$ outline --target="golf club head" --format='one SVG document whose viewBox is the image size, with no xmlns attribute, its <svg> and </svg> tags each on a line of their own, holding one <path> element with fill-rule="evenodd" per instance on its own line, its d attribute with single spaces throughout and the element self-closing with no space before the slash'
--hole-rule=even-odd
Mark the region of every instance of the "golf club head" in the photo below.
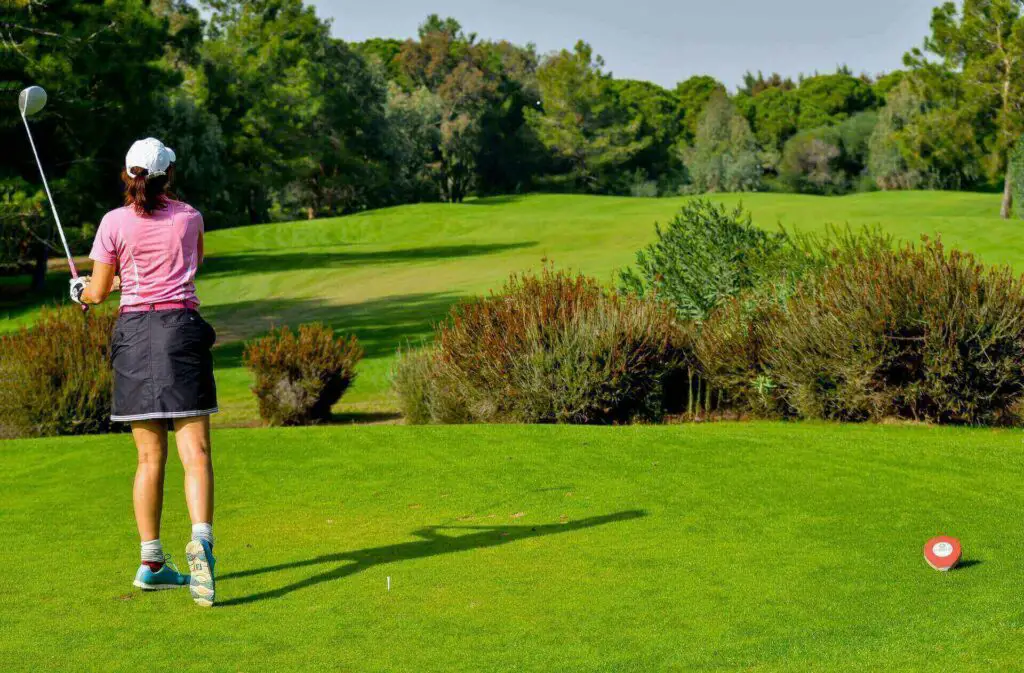
<svg viewBox="0 0 1024 673">
<path fill-rule="evenodd" d="M 44 89 L 38 86 L 30 86 L 21 91 L 19 95 L 19 109 L 24 116 L 31 116 L 42 110 L 47 101 L 47 95 Z"/>
</svg>

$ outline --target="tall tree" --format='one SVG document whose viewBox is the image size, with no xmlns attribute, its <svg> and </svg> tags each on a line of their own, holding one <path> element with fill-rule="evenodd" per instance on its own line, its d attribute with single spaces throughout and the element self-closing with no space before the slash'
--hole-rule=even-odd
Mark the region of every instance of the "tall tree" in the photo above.
<svg viewBox="0 0 1024 673">
<path fill-rule="evenodd" d="M 1000 214 L 1005 219 L 1011 216 L 1013 204 L 1012 177 L 1010 173 L 1008 157 L 1024 127 L 1024 2 L 1020 0 L 964 0 L 960 9 L 954 2 L 947 2 L 934 10 L 931 23 L 931 35 L 925 39 L 924 50 L 914 49 L 904 57 L 907 66 L 920 73 L 930 68 L 925 52 L 938 56 L 946 69 L 961 73 L 968 100 L 963 108 L 964 114 L 970 114 L 973 108 L 987 108 L 995 126 L 995 136 L 991 144 L 997 168 L 1002 174 L 1004 187 Z"/>
<path fill-rule="evenodd" d="M 877 187 L 882 190 L 915 189 L 923 183 L 924 179 L 918 167 L 913 165 L 913 156 L 908 147 L 906 129 L 917 121 L 927 110 L 925 101 L 914 89 L 910 81 L 905 79 L 888 94 L 885 106 L 880 110 L 878 122 L 869 141 L 869 171 Z"/>
<path fill-rule="evenodd" d="M 419 41 L 407 41 L 398 57 L 403 73 L 413 84 L 434 92 L 442 103 L 438 151 L 434 169 L 441 197 L 445 201 L 460 202 L 469 192 L 476 178 L 476 159 L 482 148 L 482 119 L 488 104 L 498 91 L 499 77 L 484 64 L 485 53 L 472 34 L 466 36 L 457 20 L 431 15 L 419 28 Z"/>
<path fill-rule="evenodd" d="M 797 87 L 796 83 L 789 77 L 784 77 L 778 73 L 772 73 L 767 79 L 760 70 L 756 76 L 749 71 L 743 76 L 743 83 L 738 89 L 738 93 L 744 94 L 748 96 L 756 96 L 766 90 L 771 89 L 779 89 L 783 91 L 793 90 Z"/>
<path fill-rule="evenodd" d="M 357 52 L 330 36 L 330 26 L 300 0 L 218 0 L 208 3 L 213 11 L 202 51 L 202 72 L 197 87 L 199 103 L 218 117 L 222 127 L 231 184 L 231 199 L 242 216 L 250 222 L 263 222 L 275 217 L 317 216 L 343 213 L 389 202 L 385 168 L 387 153 L 383 143 L 386 89 L 383 81 Z"/>
<path fill-rule="evenodd" d="M 274 200 L 288 185 L 293 162 L 308 156 L 309 144 L 315 140 L 309 132 L 322 100 L 322 92 L 314 84 L 330 44 L 329 27 L 317 18 L 312 8 L 304 6 L 301 0 L 211 0 L 208 4 L 213 11 L 203 48 L 203 68 L 199 94 L 201 104 L 218 116 L 223 129 L 229 172 L 232 176 L 232 199 L 239 207 L 241 217 L 252 223 L 269 221 Z"/>
<path fill-rule="evenodd" d="M 443 103 L 438 96 L 424 86 L 407 93 L 396 82 L 390 82 L 388 90 L 386 114 L 387 132 L 385 139 L 385 148 L 393 167 L 390 177 L 397 196 L 396 201 L 432 201 L 439 197 L 432 169 L 440 143 L 440 129 Z"/>
<path fill-rule="evenodd" d="M 716 92 L 709 102 L 699 124 L 694 146 L 685 150 L 685 162 L 690 174 L 693 189 L 699 192 L 735 192 L 756 190 L 760 184 L 761 169 L 758 160 L 756 143 L 748 123 L 724 93 Z"/>
<path fill-rule="evenodd" d="M 737 107 L 748 120 L 761 151 L 761 160 L 764 170 L 770 174 L 777 171 L 785 143 L 797 132 L 800 107 L 796 92 L 790 88 L 778 87 L 761 88 L 753 85 L 758 92 L 755 96 L 740 92 L 736 97 L 735 102 Z"/>
<path fill-rule="evenodd" d="M 679 104 L 678 114 L 681 133 L 680 140 L 685 144 L 692 143 L 696 135 L 698 126 L 709 101 L 716 92 L 726 93 L 726 86 L 711 76 L 694 76 L 677 85 L 674 92 Z"/>
<path fill-rule="evenodd" d="M 362 42 L 350 44 L 351 48 L 359 53 L 369 60 L 379 62 L 385 70 L 389 80 L 396 81 L 402 79 L 402 70 L 398 59 L 405 41 L 393 38 L 372 38 Z"/>
<path fill-rule="evenodd" d="M 532 185 L 535 176 L 544 174 L 548 159 L 547 151 L 526 123 L 525 110 L 536 108 L 540 97 L 536 76 L 539 59 L 533 44 L 522 47 L 503 41 L 481 43 L 480 50 L 485 69 L 495 75 L 496 87 L 489 99 L 481 121 L 482 131 L 481 150 L 477 158 L 477 190 L 483 193 L 504 193 L 528 190 Z"/>
<path fill-rule="evenodd" d="M 543 109 L 526 110 L 527 120 L 541 142 L 556 156 L 568 164 L 568 179 L 576 186 L 588 191 L 600 191 L 601 180 L 611 170 L 627 161 L 650 143 L 650 139 L 635 140 L 641 122 L 639 118 L 630 118 L 619 105 L 610 88 L 610 76 L 603 72 L 603 60 L 594 54 L 590 45 L 580 40 L 572 52 L 564 50 L 547 58 L 538 70 L 537 76 L 542 96 Z"/>
<path fill-rule="evenodd" d="M 678 174 L 681 168 L 678 154 L 672 150 L 679 133 L 679 101 L 673 92 L 649 82 L 633 80 L 613 80 L 612 89 L 628 118 L 639 120 L 634 142 L 646 142 L 646 146 L 621 168 L 624 174 L 644 174 L 658 182 L 665 188 L 677 187 L 681 178 Z"/>
<path fill-rule="evenodd" d="M 845 72 L 841 71 L 830 75 L 818 75 L 802 79 L 798 88 L 793 92 L 799 103 L 798 130 L 806 130 L 839 124 L 859 112 L 875 107 L 876 101 L 874 93 L 870 84 Z"/>
<path fill-rule="evenodd" d="M 72 245 L 82 249 L 88 237 L 88 225 L 97 223 L 102 213 L 120 200 L 116 176 L 129 142 L 143 133 L 156 108 L 159 93 L 180 83 L 180 77 L 163 62 L 164 47 L 171 42 L 168 19 L 155 13 L 149 3 L 138 0 L 97 3 L 75 2 L 71 0 L 37 0 L 0 3 L 0 82 L 6 83 L 0 105 L 0 147 L 5 147 L 0 166 L 0 208 L 9 265 L 35 264 L 34 284 L 41 285 L 50 248 L 59 248 L 50 234 L 49 209 L 43 207 L 42 187 L 16 108 L 17 90 L 32 83 L 43 86 L 51 96 L 47 106 L 33 121 L 36 139 L 55 198 L 60 206 Z"/>
</svg>

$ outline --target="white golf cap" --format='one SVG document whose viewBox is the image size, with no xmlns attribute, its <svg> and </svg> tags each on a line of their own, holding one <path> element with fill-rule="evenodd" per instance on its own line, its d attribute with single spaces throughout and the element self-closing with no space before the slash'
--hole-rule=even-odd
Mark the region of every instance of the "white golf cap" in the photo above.
<svg viewBox="0 0 1024 673">
<path fill-rule="evenodd" d="M 126 156 L 125 161 L 126 170 L 131 177 L 139 177 L 132 173 L 132 169 L 136 167 L 146 169 L 148 173 L 147 177 L 165 175 L 170 165 L 176 161 L 176 157 L 174 151 L 163 144 L 160 140 L 150 137 L 133 143 Z"/>
</svg>

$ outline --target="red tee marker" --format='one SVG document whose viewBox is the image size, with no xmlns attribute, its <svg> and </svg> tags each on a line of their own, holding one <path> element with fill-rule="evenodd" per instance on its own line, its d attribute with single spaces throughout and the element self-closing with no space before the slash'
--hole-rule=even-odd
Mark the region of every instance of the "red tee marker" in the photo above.
<svg viewBox="0 0 1024 673">
<path fill-rule="evenodd" d="M 929 540 L 924 547 L 924 556 L 929 565 L 937 571 L 947 571 L 955 567 L 960 560 L 962 552 L 960 541 L 955 538 L 946 536 L 941 536 Z"/>
</svg>

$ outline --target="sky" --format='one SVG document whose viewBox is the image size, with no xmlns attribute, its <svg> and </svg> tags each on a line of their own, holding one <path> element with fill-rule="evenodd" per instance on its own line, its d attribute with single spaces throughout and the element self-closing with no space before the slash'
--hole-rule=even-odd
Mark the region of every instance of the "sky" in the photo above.
<svg viewBox="0 0 1024 673">
<path fill-rule="evenodd" d="M 745 71 L 777 72 L 794 78 L 800 73 L 833 72 L 838 64 L 846 64 L 856 73 L 877 74 L 899 68 L 906 50 L 921 45 L 928 29 L 932 8 L 942 3 L 938 0 L 428 0 L 313 0 L 319 16 L 333 19 L 334 36 L 354 42 L 371 37 L 413 38 L 419 25 L 430 12 L 458 19 L 467 32 L 476 32 L 481 39 L 503 39 L 519 44 L 533 42 L 541 53 L 572 47 L 579 38 L 590 42 L 615 77 L 648 80 L 669 87 L 695 74 L 711 74 L 732 88 L 741 83 Z"/>
</svg>

